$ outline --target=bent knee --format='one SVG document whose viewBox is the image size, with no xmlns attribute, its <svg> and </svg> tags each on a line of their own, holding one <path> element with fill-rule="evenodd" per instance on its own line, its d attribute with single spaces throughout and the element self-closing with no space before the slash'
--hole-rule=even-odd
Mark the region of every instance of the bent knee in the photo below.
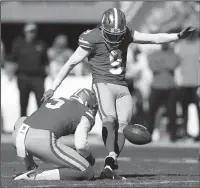
<svg viewBox="0 0 200 188">
<path fill-rule="evenodd" d="M 116 117 L 112 115 L 108 115 L 103 119 L 103 123 L 108 122 L 114 123 L 116 121 Z"/>
<path fill-rule="evenodd" d="M 14 130 L 20 129 L 19 128 L 23 123 L 26 119 L 28 117 L 24 116 L 22 117 L 20 117 L 16 122 L 14 126 Z"/>
</svg>

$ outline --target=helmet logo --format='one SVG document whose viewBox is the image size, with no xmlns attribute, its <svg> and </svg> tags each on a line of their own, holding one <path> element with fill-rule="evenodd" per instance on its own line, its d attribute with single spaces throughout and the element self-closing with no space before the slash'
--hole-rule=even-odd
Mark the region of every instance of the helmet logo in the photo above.
<svg viewBox="0 0 200 188">
<path fill-rule="evenodd" d="M 111 28 L 111 32 L 115 33 L 119 33 L 120 31 L 120 29 L 118 28 Z"/>
<path fill-rule="evenodd" d="M 110 14 L 108 18 L 108 19 L 110 23 L 114 23 L 114 18 L 112 14 Z"/>
</svg>

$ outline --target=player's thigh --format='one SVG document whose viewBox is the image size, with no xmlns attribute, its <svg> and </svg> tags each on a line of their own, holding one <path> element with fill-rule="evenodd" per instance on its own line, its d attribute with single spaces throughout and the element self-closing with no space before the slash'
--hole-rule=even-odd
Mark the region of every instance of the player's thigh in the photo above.
<svg viewBox="0 0 200 188">
<path fill-rule="evenodd" d="M 132 98 L 132 97 L 129 92 L 127 87 L 121 87 L 121 96 L 118 97 L 116 101 L 116 107 L 118 119 L 119 124 L 120 123 L 129 125 L 128 124 L 130 123 L 133 113 L 134 104 Z"/>
<path fill-rule="evenodd" d="M 95 93 L 96 97 L 97 97 L 99 110 L 100 118 L 103 119 L 108 116 L 111 116 L 116 117 L 116 112 L 115 103 L 116 99 L 111 88 L 110 89 L 109 84 L 103 83 L 95 83 L 97 84 L 93 84 L 92 88 Z"/>
<path fill-rule="evenodd" d="M 66 168 L 70 168 L 82 171 L 86 170 L 88 168 L 89 164 L 87 161 L 74 150 L 71 148 L 58 141 L 57 140 L 56 136 L 51 132 L 47 130 L 34 129 L 30 128 L 27 134 L 25 144 L 26 146 L 26 150 L 34 156 L 39 158 L 40 159 L 45 162 L 50 163 L 57 167 Z"/>
</svg>

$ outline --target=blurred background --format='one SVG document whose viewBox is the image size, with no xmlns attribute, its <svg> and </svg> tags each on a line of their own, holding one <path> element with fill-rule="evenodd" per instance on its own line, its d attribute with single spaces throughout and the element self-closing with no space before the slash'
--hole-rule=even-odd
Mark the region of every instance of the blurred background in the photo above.
<svg viewBox="0 0 200 188">
<path fill-rule="evenodd" d="M 132 119 L 132 123 L 139 123 L 147 126 L 152 133 L 154 142 L 166 137 L 172 128 L 176 133 L 170 141 L 187 140 L 199 141 L 200 131 L 200 53 L 200 6 L 199 2 L 161 1 L 150 1 L 96 2 L 90 2 L 78 1 L 74 2 L 44 1 L 31 1 L 9 2 L 5 1 L 1 2 L 1 131 L 5 133 L 9 133 L 13 131 L 13 127 L 16 120 L 20 115 L 29 115 L 36 110 L 44 90 L 48 89 L 59 70 L 78 46 L 78 38 L 81 33 L 88 29 L 92 29 L 100 23 L 101 17 L 104 11 L 111 7 L 116 7 L 121 9 L 126 14 L 127 22 L 132 22 L 135 30 L 143 32 L 154 33 L 163 32 L 176 33 L 188 26 L 196 27 L 196 32 L 186 40 L 168 45 L 145 45 L 131 44 L 129 47 L 127 61 L 127 72 L 126 76 L 130 90 L 134 100 L 135 108 Z M 68 97 L 76 90 L 81 87 L 91 88 L 91 76 L 89 67 L 86 60 L 76 67 L 56 92 L 54 96 L 63 96 Z M 37 40 L 36 51 L 39 51 L 40 56 L 36 57 L 35 52 L 29 45 L 27 48 L 24 42 L 33 40 Z M 101 135 L 101 123 L 97 115 L 97 120 L 92 132 Z"/>
</svg>

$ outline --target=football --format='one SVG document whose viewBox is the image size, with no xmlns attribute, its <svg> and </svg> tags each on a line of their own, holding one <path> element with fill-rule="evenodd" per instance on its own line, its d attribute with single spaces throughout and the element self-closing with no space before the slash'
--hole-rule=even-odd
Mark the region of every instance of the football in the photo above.
<svg viewBox="0 0 200 188">
<path fill-rule="evenodd" d="M 123 132 L 127 140 L 132 143 L 138 145 L 144 145 L 150 143 L 152 141 L 151 136 L 147 129 L 143 126 L 138 124 L 134 124 L 132 125 L 128 125 L 128 126 L 124 128 Z"/>
</svg>

